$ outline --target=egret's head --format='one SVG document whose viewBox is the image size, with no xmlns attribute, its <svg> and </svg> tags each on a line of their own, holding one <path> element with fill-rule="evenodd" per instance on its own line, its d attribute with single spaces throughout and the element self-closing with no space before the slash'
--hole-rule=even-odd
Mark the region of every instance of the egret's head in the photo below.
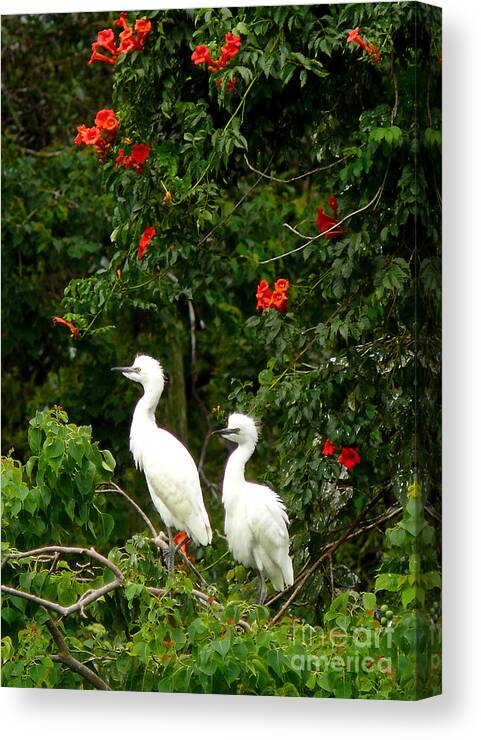
<svg viewBox="0 0 481 740">
<path fill-rule="evenodd" d="M 219 435 L 230 441 L 239 445 L 247 443 L 255 445 L 257 442 L 259 433 L 257 424 L 252 417 L 238 413 L 231 413 L 228 419 L 228 426 L 224 429 L 214 431 L 213 434 Z"/>
<path fill-rule="evenodd" d="M 155 359 L 146 355 L 138 355 L 131 366 L 114 367 L 110 369 L 123 373 L 122 374 L 127 378 L 141 384 L 144 388 L 148 385 L 158 385 L 163 389 L 165 381 L 163 369 L 159 362 Z"/>
</svg>

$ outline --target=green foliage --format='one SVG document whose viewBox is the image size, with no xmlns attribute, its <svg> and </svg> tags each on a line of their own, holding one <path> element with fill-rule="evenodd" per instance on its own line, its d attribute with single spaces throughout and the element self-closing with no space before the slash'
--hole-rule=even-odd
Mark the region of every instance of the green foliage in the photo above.
<svg viewBox="0 0 481 740">
<path fill-rule="evenodd" d="M 375 593 L 341 590 L 330 603 L 319 627 L 289 615 L 272 624 L 269 609 L 247 604 L 235 588 L 226 596 L 213 584 L 200 600 L 190 575 L 179 571 L 168 577 L 150 538 L 141 532 L 108 552 L 109 561 L 122 573 L 121 589 L 98 598 L 88 608 L 89 620 L 75 612 L 60 625 L 72 654 L 80 661 L 84 655 L 92 656 L 94 668 L 113 689 L 228 693 L 355 698 L 420 698 L 439 690 L 439 638 L 436 614 L 426 615 L 413 602 L 424 605 L 424 591 L 440 588 L 438 571 L 420 572 L 425 558 L 432 564 L 433 529 L 422 519 L 423 506 L 417 485 L 412 485 L 401 522 L 386 532 L 388 549 L 383 566 L 391 568 L 394 561 L 408 573 L 381 572 L 376 581 L 376 591 L 389 590 L 394 612 L 385 605 L 378 607 Z M 54 560 L 32 556 L 21 560 L 15 557 L 17 549 L 34 548 L 51 537 L 61 544 L 65 537 L 82 544 L 86 533 L 98 551 L 107 550 L 115 519 L 108 513 L 106 495 L 95 495 L 95 484 L 111 476 L 116 465 L 111 454 L 91 443 L 90 430 L 67 423 L 64 411 L 39 412 L 29 428 L 29 442 L 34 453 L 24 468 L 10 458 L 5 459 L 2 479 L 5 533 L 11 540 L 3 542 L 4 553 L 10 551 L 5 571 L 9 586 L 67 607 L 92 590 L 112 582 L 112 572 L 92 559 L 89 566 L 74 561 L 66 554 Z M 9 592 L 3 600 L 3 685 L 43 687 L 88 687 L 89 683 L 52 661 L 45 610 Z M 66 481 L 73 480 L 71 499 Z M 234 579 L 242 575 L 236 567 Z"/>
<path fill-rule="evenodd" d="M 434 661 L 439 647 L 434 617 L 424 617 L 405 596 L 407 579 L 411 579 L 413 552 L 419 556 L 431 547 L 431 539 L 420 550 L 393 533 L 408 532 L 414 503 L 422 499 L 409 498 L 402 521 L 386 534 L 398 560 L 409 557 L 409 575 L 382 574 L 377 578 L 376 590 L 388 589 L 392 595 L 394 612 L 385 605 L 378 607 L 375 593 L 343 590 L 332 600 L 319 627 L 288 616 L 273 625 L 268 608 L 246 604 L 235 592 L 225 599 L 213 585 L 199 603 L 190 575 L 178 571 L 168 578 L 150 539 L 139 533 L 108 553 L 110 561 L 122 574 L 121 589 L 104 596 L 88 606 L 88 620 L 74 613 L 59 624 L 70 651 L 79 661 L 90 655 L 93 667 L 113 689 L 353 698 L 374 697 L 388 699 L 420 698 L 437 689 L 439 665 Z M 62 516 L 69 507 L 63 473 L 88 476 L 92 470 L 92 482 L 113 472 L 114 462 L 111 454 L 90 443 L 90 431 L 67 424 L 65 413 L 57 410 L 36 415 L 28 434 L 33 453 L 24 470 L 10 459 L 5 460 L 3 480 L 4 522 L 11 542 L 4 545 L 12 554 L 5 568 L 9 585 L 66 607 L 91 590 L 111 582 L 112 573 L 93 562 L 87 567 L 65 555 L 55 561 L 14 558 L 17 547 L 36 547 L 43 535 L 62 541 Z M 3 683 L 10 686 L 88 688 L 89 684 L 53 660 L 45 610 L 14 595 L 5 596 L 3 608 Z M 92 484 L 86 490 L 82 484 L 75 493 L 80 502 L 70 527 L 80 543 L 85 526 L 82 510 L 89 511 L 88 525 L 98 550 L 106 546 L 111 533 L 105 530 L 106 498 L 100 495 L 94 505 Z M 421 576 L 427 588 L 439 587 L 436 573 Z M 40 483 L 48 477 L 48 514 Z M 29 489 L 22 474 L 31 479 L 36 468 L 36 488 Z M 37 522 L 43 525 L 42 531 L 31 532 L 27 541 L 23 532 L 34 529 Z M 93 521 L 104 523 L 104 532 L 92 531 Z M 430 528 L 425 523 L 416 536 Z"/>
<path fill-rule="evenodd" d="M 110 480 L 115 468 L 115 460 L 108 450 L 99 450 L 98 443 L 91 443 L 91 427 L 79 427 L 68 423 L 67 413 L 57 408 L 51 411 L 39 411 L 29 424 L 28 437 L 32 455 L 24 466 L 9 457 L 3 460 L 2 525 L 4 529 L 1 546 L 7 547 L 12 544 L 21 549 L 34 548 L 52 541 L 61 544 L 74 543 L 80 545 L 91 540 L 108 543 L 115 523 L 111 515 L 100 511 L 104 498 L 95 494 L 95 488 L 100 482 Z"/>
<path fill-rule="evenodd" d="M 67 145 L 71 142 L 70 129 L 73 120 L 95 107 L 99 94 L 108 102 L 111 88 L 109 71 L 100 66 L 90 67 L 86 64 L 85 51 L 96 36 L 98 30 L 106 21 L 106 15 L 97 13 L 67 13 L 60 17 L 54 14 L 20 15 L 2 15 L 2 46 L 3 64 L 2 111 L 3 135 L 25 147 L 31 147 L 35 151 L 57 144 Z"/>
<path fill-rule="evenodd" d="M 116 688 L 413 699 L 440 690 L 431 637 L 439 590 L 438 545 L 424 508 L 437 515 L 440 503 L 440 127 L 440 11 L 408 3 L 147 11 L 153 27 L 144 49 L 121 56 L 113 70 L 87 64 L 90 41 L 111 19 L 79 16 L 78 61 L 71 72 L 83 92 L 67 107 L 68 69 L 48 83 L 59 88 L 47 138 L 26 139 L 24 118 L 9 112 L 4 155 L 4 289 L 6 448 L 26 457 L 28 443 L 33 454 L 25 466 L 7 457 L 4 472 L 5 540 L 11 550 L 56 543 L 94 545 L 121 568 L 124 584 L 91 604 L 87 622 L 76 613 L 61 621 L 70 650 Z M 142 505 L 149 501 L 141 478 L 132 471 L 126 444 L 128 421 L 138 390 L 110 377 L 109 367 L 130 362 L 138 350 L 160 358 L 171 381 L 159 409 L 160 423 L 178 434 L 201 460 L 206 502 L 215 529 L 223 527 L 218 488 L 227 450 L 207 434 L 230 410 L 245 410 L 263 421 L 263 435 L 248 475 L 277 489 L 288 507 L 296 575 L 337 542 L 331 558 L 325 557 L 283 616 L 271 624 L 272 612 L 247 605 L 255 593 L 252 574 L 233 564 L 220 537 L 206 552 L 195 552 L 217 604 L 198 602 L 190 576 L 179 572 L 169 581 L 151 542 L 121 505 L 94 492 L 98 481 L 111 478 L 113 458 L 91 442 L 90 431 L 117 459 L 120 480 Z M 9 685 L 88 686 L 84 679 L 47 657 L 54 649 L 42 610 L 13 596 L 6 597 L 5 682 Z M 113 576 L 92 564 L 84 582 L 68 557 L 52 571 L 38 560 L 8 561 L 8 583 L 66 605 Z M 89 122 L 100 108 L 113 107 L 120 122 L 118 141 L 104 164 L 91 149 L 52 151 L 50 145 L 72 143 L 77 123 Z M 206 43 L 216 55 L 229 30 L 242 38 L 217 87 L 216 76 L 190 61 L 196 44 Z M 288 312 L 256 311 L 255 287 L 264 277 L 271 285 L 279 276 L 289 280 Z M 142 173 L 115 167 L 114 159 L 125 139 L 149 144 L 152 150 Z M 344 234 L 324 239 L 316 229 L 316 208 L 336 195 Z M 40 37 L 65 22 L 66 36 L 55 36 L 60 59 L 71 41 L 72 21 L 46 15 L 34 25 Z M 379 63 L 345 38 L 355 26 L 379 49 Z M 351 471 L 337 461 L 341 447 L 356 447 L 362 462 Z M 142 260 L 137 259 L 138 239 L 148 225 L 158 232 Z M 74 341 L 63 326 L 51 327 L 51 315 L 62 315 L 76 324 L 82 337 Z M 61 404 L 78 426 L 68 424 L 63 411 L 39 412 L 25 435 L 26 418 L 53 404 Z M 359 627 L 379 637 L 376 647 L 359 645 L 352 634 Z M 14 54 L 16 33 L 25 45 L 22 28 L 8 27 L 9 54 Z M 383 539 L 382 526 L 401 505 L 402 513 Z M 15 113 L 15 74 L 5 84 Z M 321 452 L 327 436 L 337 448 L 334 456 Z M 385 590 L 389 604 L 377 605 L 376 594 Z M 330 629 L 347 632 L 342 646 Z M 27 86 L 38 89 L 34 68 Z"/>
<path fill-rule="evenodd" d="M 425 606 L 427 593 L 432 590 L 441 588 L 440 574 L 437 568 L 437 560 L 435 554 L 435 528 L 426 521 L 422 491 L 415 480 L 409 488 L 402 518 L 395 527 L 386 530 L 388 549 L 384 556 L 382 570 L 376 579 L 375 587 L 377 591 L 384 590 L 400 593 L 402 607 L 414 606 L 420 608 Z M 391 572 L 395 569 L 402 572 Z"/>
<path fill-rule="evenodd" d="M 98 104 L 99 89 L 106 104 L 111 97 L 111 80 L 107 70 L 89 67 L 85 60 L 85 51 L 105 17 L 94 14 L 63 14 L 65 15 L 2 16 L 2 351 L 3 367 L 2 400 L 4 408 L 2 450 L 5 454 L 13 445 L 18 454 L 26 454 L 28 448 L 26 436 L 27 422 L 36 409 L 68 401 L 67 394 L 79 396 L 79 375 L 73 361 L 82 359 L 91 364 L 99 348 L 70 346 L 67 329 L 52 328 L 52 316 L 63 314 L 60 304 L 66 284 L 72 279 L 99 271 L 109 244 L 109 222 L 112 204 L 111 195 L 103 188 L 96 161 L 72 147 L 74 126 Z M 92 423 L 88 401 L 84 410 L 77 403 L 75 418 L 79 423 Z M 98 379 L 91 384 L 81 377 L 80 392 L 88 399 Z"/>
</svg>

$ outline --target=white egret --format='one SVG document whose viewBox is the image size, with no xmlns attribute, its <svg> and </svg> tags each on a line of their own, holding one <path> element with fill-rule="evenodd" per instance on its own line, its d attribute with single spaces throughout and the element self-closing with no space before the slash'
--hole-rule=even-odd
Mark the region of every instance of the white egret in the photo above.
<svg viewBox="0 0 481 740">
<path fill-rule="evenodd" d="M 186 448 L 177 438 L 167 431 L 158 427 L 155 418 L 155 411 L 164 388 L 165 379 L 162 367 L 156 359 L 146 355 L 138 355 L 131 367 L 115 367 L 111 369 L 121 372 L 126 378 L 142 385 L 145 392 L 137 403 L 133 416 L 130 432 L 130 448 L 137 468 L 144 472 L 150 494 L 154 504 L 168 531 L 169 547 L 166 560 L 168 569 L 172 571 L 176 547 L 172 535 L 172 527 L 185 531 L 197 544 L 206 545 L 211 542 L 212 534 L 208 516 L 204 505 L 198 472 L 195 462 Z"/>
<path fill-rule="evenodd" d="M 267 591 L 265 580 L 266 574 L 270 579 L 275 590 L 280 591 L 293 584 L 294 580 L 292 561 L 289 555 L 289 538 L 287 526 L 289 522 L 285 507 L 278 494 L 266 486 L 246 481 L 244 472 L 246 464 L 254 452 L 258 438 L 258 433 L 255 422 L 251 417 L 236 412 L 229 416 L 228 427 L 213 432 L 238 445 L 229 457 L 224 475 L 222 499 L 225 510 L 225 531 L 229 548 L 235 560 L 246 566 L 257 569 L 260 580 L 259 603 L 263 604 Z"/>
</svg>

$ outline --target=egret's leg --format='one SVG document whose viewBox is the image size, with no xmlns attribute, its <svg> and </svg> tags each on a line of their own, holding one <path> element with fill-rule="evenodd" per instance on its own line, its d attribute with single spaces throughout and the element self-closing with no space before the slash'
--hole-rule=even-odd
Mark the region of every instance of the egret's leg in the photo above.
<svg viewBox="0 0 481 740">
<path fill-rule="evenodd" d="M 265 580 L 262 571 L 259 571 L 259 577 L 260 587 L 258 600 L 258 604 L 261 605 L 264 603 L 267 593 L 267 588 Z"/>
<path fill-rule="evenodd" d="M 185 553 L 181 549 L 182 545 L 187 544 L 192 540 L 188 537 L 187 539 L 177 545 L 176 551 L 180 554 L 184 562 L 194 573 L 199 580 L 203 585 L 207 585 L 207 582 L 191 561 Z"/>
<path fill-rule="evenodd" d="M 175 556 L 176 548 L 175 544 L 173 540 L 171 528 L 167 527 L 168 534 L 168 538 L 169 546 L 165 553 L 165 561 L 168 572 L 171 572 L 174 568 Z"/>
</svg>

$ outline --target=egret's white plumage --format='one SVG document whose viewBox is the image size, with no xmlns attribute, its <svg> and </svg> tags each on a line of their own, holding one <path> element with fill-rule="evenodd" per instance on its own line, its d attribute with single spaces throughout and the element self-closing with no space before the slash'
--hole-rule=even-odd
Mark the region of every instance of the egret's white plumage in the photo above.
<svg viewBox="0 0 481 740">
<path fill-rule="evenodd" d="M 144 472 L 153 503 L 169 531 L 169 535 L 171 540 L 171 528 L 185 531 L 198 544 L 206 545 L 211 542 L 212 534 L 208 516 L 204 505 L 198 472 L 195 462 L 186 448 L 177 438 L 167 431 L 158 427 L 155 418 L 155 411 L 165 384 L 163 369 L 157 360 L 145 355 L 138 355 L 131 367 L 113 368 L 121 371 L 125 377 L 141 384 L 145 391 L 137 404 L 133 416 L 130 432 L 130 448 L 137 468 Z"/>
<path fill-rule="evenodd" d="M 294 579 L 292 562 L 289 553 L 288 517 L 283 503 L 278 494 L 266 486 L 246 481 L 244 472 L 246 464 L 254 452 L 259 435 L 253 418 L 234 412 L 228 418 L 228 428 L 217 432 L 227 439 L 237 444 L 237 448 L 230 455 L 225 470 L 222 499 L 225 510 L 225 531 L 229 547 L 234 559 L 248 567 L 257 568 L 261 578 L 261 594 L 265 575 L 269 577 L 275 589 L 281 591 L 293 584 Z"/>
</svg>

